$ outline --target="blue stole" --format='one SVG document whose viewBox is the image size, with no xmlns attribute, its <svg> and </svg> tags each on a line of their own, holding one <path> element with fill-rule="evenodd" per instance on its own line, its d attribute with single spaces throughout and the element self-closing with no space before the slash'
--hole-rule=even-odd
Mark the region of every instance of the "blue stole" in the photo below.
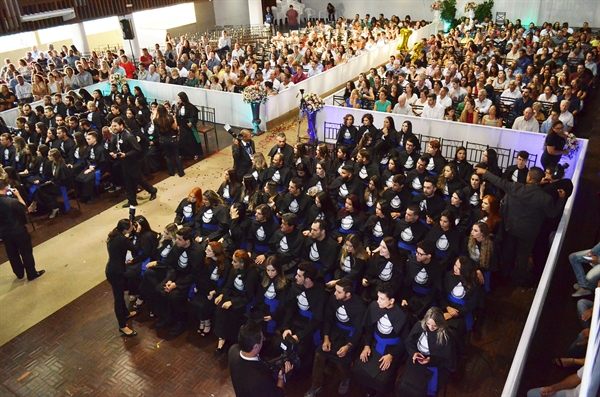
<svg viewBox="0 0 600 397">
<path fill-rule="evenodd" d="M 386 347 L 396 345 L 402 342 L 401 337 L 399 336 L 395 338 L 384 338 L 380 336 L 375 332 L 374 331 L 374 336 L 377 341 L 376 347 L 376 351 L 381 355 L 383 356 L 385 352 Z"/>
<path fill-rule="evenodd" d="M 472 330 L 473 322 L 472 312 L 469 312 L 469 313 L 463 316 L 465 320 L 467 330 L 471 331 Z M 467 300 L 454 297 L 452 294 L 448 294 L 447 299 L 452 302 L 463 306 L 467 303 Z"/>
</svg>

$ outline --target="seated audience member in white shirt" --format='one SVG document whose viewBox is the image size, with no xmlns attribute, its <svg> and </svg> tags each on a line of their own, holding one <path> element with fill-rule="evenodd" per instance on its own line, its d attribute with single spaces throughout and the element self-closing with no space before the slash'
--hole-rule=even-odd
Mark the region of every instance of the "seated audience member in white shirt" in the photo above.
<svg viewBox="0 0 600 397">
<path fill-rule="evenodd" d="M 427 103 L 423 106 L 423 111 L 420 117 L 432 119 L 443 120 L 445 111 L 445 108 L 441 105 L 437 103 L 437 97 L 434 93 L 430 93 L 427 97 Z"/>
<path fill-rule="evenodd" d="M 529 107 L 524 110 L 524 115 L 516 118 L 512 127 L 512 129 L 521 131 L 538 132 L 540 127 L 538 120 L 533 117 L 533 109 Z"/>
</svg>

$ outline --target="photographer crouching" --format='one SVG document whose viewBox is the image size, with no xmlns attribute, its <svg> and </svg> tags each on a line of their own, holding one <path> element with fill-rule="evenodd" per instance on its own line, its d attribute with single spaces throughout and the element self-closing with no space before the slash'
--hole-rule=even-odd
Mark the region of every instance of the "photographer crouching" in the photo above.
<svg viewBox="0 0 600 397">
<path fill-rule="evenodd" d="M 238 344 L 233 345 L 229 351 L 228 359 L 231 378 L 236 397 L 267 397 L 284 396 L 284 392 L 285 374 L 289 372 L 294 368 L 291 362 L 287 361 L 277 374 L 277 383 L 274 382 L 273 375 L 269 366 L 260 360 L 259 354 L 262 348 L 264 339 L 261 324 L 251 323 L 241 327 L 238 336 Z"/>
</svg>

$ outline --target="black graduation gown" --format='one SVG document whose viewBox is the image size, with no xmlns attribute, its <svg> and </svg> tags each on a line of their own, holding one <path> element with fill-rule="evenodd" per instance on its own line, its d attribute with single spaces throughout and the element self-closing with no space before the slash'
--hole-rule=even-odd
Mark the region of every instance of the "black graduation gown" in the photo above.
<svg viewBox="0 0 600 397">
<path fill-rule="evenodd" d="M 332 164 L 329 170 L 329 174 L 332 178 L 336 178 L 339 177 L 341 170 L 345 165 L 349 165 L 353 167 L 356 173 L 357 166 L 355 162 L 351 160 L 339 161 L 337 158 Z"/>
<path fill-rule="evenodd" d="M 470 205 L 464 205 L 460 207 L 453 206 L 450 202 L 448 202 L 445 209 L 446 209 L 453 213 L 455 218 L 455 225 L 458 230 L 461 234 L 467 235 L 470 231 L 472 215 L 472 211 Z"/>
<path fill-rule="evenodd" d="M 176 112 L 176 118 L 179 129 L 180 137 L 179 146 L 181 155 L 187 157 L 201 156 L 203 152 L 201 142 L 199 143 L 194 135 L 192 128 L 196 128 L 198 121 L 198 110 L 194 105 L 188 104 L 188 105 L 179 107 Z M 192 125 L 191 127 L 187 126 L 189 121 Z"/>
<path fill-rule="evenodd" d="M 211 241 L 217 241 L 227 233 L 229 216 L 228 213 L 227 208 L 221 205 L 214 207 L 201 207 L 195 217 L 195 236 L 206 237 Z"/>
<path fill-rule="evenodd" d="M 93 146 L 88 146 L 81 156 L 82 169 L 76 177 L 75 180 L 76 185 L 79 189 L 78 194 L 79 192 L 80 197 L 91 197 L 95 195 L 95 186 L 100 184 L 100 179 L 109 162 L 107 153 L 102 144 L 98 143 Z M 95 170 L 86 174 L 84 173 L 90 166 L 94 166 Z"/>
<path fill-rule="evenodd" d="M 359 198 L 363 197 L 364 186 L 357 175 L 353 175 L 352 180 L 344 181 L 339 177 L 333 180 L 329 187 L 330 196 L 335 204 L 336 202 L 340 208 L 344 208 L 346 197 L 351 194 L 356 194 Z"/>
<path fill-rule="evenodd" d="M 232 186 L 229 182 L 225 184 L 223 184 L 218 188 L 217 193 L 223 200 L 228 206 L 236 202 L 240 201 L 242 189 L 242 184 L 237 184 L 236 186 Z"/>
<path fill-rule="evenodd" d="M 438 223 L 431 228 L 425 239 L 434 243 L 436 248 L 435 254 L 440 260 L 443 268 L 449 266 L 453 266 L 455 260 L 461 251 L 462 237 L 459 231 L 455 228 L 451 228 L 445 232 Z"/>
<path fill-rule="evenodd" d="M 248 252 L 252 253 L 252 257 L 254 258 L 259 255 L 264 254 L 266 255 L 270 249 L 269 244 L 274 233 L 281 228 L 279 226 L 273 219 L 268 219 L 264 222 L 252 221 L 248 235 L 248 243 L 247 248 Z"/>
<path fill-rule="evenodd" d="M 309 208 L 312 203 L 312 199 L 303 192 L 302 192 L 297 196 L 292 195 L 291 193 L 287 192 L 284 196 L 282 201 L 280 205 L 277 209 L 279 214 L 282 215 L 286 213 L 292 213 L 296 215 L 298 219 L 298 223 L 301 224 L 303 223 L 306 216 Z"/>
<path fill-rule="evenodd" d="M 337 300 L 334 295 L 330 296 L 326 306 L 323 325 L 323 336 L 328 335 L 331 345 L 330 351 L 326 352 L 322 351 L 322 343 L 317 349 L 317 354 L 321 354 L 333 362 L 338 364 L 350 366 L 359 349 L 358 345 L 362 336 L 363 323 L 366 310 L 364 302 L 356 295 L 352 294 L 349 300 L 343 301 Z M 354 346 L 344 357 L 340 358 L 336 354 L 339 349 L 350 342 Z"/>
<path fill-rule="evenodd" d="M 355 291 L 357 286 L 359 286 L 362 281 L 362 278 L 367 265 L 367 261 L 358 257 L 354 255 L 348 254 L 342 258 L 342 253 L 340 250 L 340 257 L 338 260 L 338 267 L 335 271 L 334 278 L 338 280 L 342 278 L 347 278 L 355 282 Z"/>
<path fill-rule="evenodd" d="M 408 188 L 415 192 L 422 192 L 424 181 L 426 176 L 431 175 L 426 169 L 423 173 L 419 174 L 415 168 L 414 170 L 408 172 L 404 187 Z"/>
<path fill-rule="evenodd" d="M 317 194 L 318 193 L 322 191 L 329 191 L 327 190 L 331 181 L 328 175 L 326 174 L 324 178 L 321 178 L 316 174 L 311 177 L 311 178 L 305 188 L 305 191 L 307 191 L 311 188 L 315 186 L 316 186 L 317 190 Z"/>
<path fill-rule="evenodd" d="M 314 202 L 309 208 L 303 224 L 302 226 L 302 230 L 310 230 L 312 224 L 315 220 L 320 219 L 326 220 L 327 225 L 326 227 L 328 231 L 335 226 L 337 218 L 337 213 L 333 212 L 326 214 L 319 208 L 318 208 Z"/>
<path fill-rule="evenodd" d="M 225 234 L 224 239 L 223 246 L 228 255 L 232 256 L 235 250 L 240 249 L 247 250 L 247 238 L 250 228 L 252 221 L 250 218 L 246 217 L 242 220 L 238 216 L 238 218 L 229 220 L 229 230 L 227 234 Z"/>
<path fill-rule="evenodd" d="M 418 318 L 422 318 L 424 314 L 431 306 L 442 289 L 442 280 L 444 269 L 440 263 L 433 259 L 426 265 L 418 262 L 415 257 L 411 257 L 407 264 L 404 280 L 404 287 L 401 292 L 405 295 L 401 298 L 407 301 L 408 305 L 406 308 Z"/>
<path fill-rule="evenodd" d="M 368 284 L 363 290 L 363 297 L 369 301 L 376 299 L 377 295 L 376 290 L 379 285 L 386 282 L 390 282 L 394 284 L 398 290 L 402 286 L 402 282 L 404 270 L 404 264 L 401 262 L 394 263 L 391 260 L 380 255 L 374 255 L 369 260 L 364 277 L 367 280 Z"/>
<path fill-rule="evenodd" d="M 256 152 L 254 142 L 252 140 L 248 143 L 240 141 L 238 145 L 232 145 L 232 154 L 234 161 L 234 167 L 238 176 L 241 181 L 244 175 L 251 173 L 252 167 L 252 157 Z"/>
<path fill-rule="evenodd" d="M 264 320 L 260 322 L 263 326 L 263 333 L 272 335 L 277 327 L 282 322 L 285 311 L 285 300 L 289 289 L 289 285 L 281 289 L 276 289 L 275 281 L 271 280 L 265 287 L 261 282 L 257 289 L 255 302 L 251 309 L 250 317 L 259 316 L 264 317 L 271 316 L 271 320 L 267 322 Z"/>
<path fill-rule="evenodd" d="M 431 218 L 436 222 L 439 221 L 442 211 L 445 209 L 446 203 L 441 195 L 436 193 L 431 197 L 426 197 L 424 193 L 420 193 L 413 197 L 412 204 L 418 204 L 421 210 L 420 218 L 425 220 L 428 215 Z"/>
<path fill-rule="evenodd" d="M 396 171 L 392 171 L 388 168 L 383 169 L 381 173 L 381 178 L 383 183 L 385 187 L 390 188 L 392 187 L 393 182 L 392 180 L 395 175 L 403 173 L 401 169 L 402 168 L 399 164 L 395 166 Z M 397 170 L 399 169 L 400 171 Z"/>
<path fill-rule="evenodd" d="M 453 163 L 455 165 L 458 172 L 458 175 L 463 181 L 468 182 L 473 172 L 473 166 L 467 161 L 457 161 L 453 160 L 449 163 Z"/>
<path fill-rule="evenodd" d="M 448 325 L 456 332 L 458 336 L 464 336 L 465 333 L 472 328 L 473 318 L 473 312 L 477 309 L 483 308 L 485 303 L 485 289 L 478 282 L 472 290 L 467 291 L 462 284 L 460 277 L 453 274 L 453 271 L 447 271 L 444 276 L 442 294 L 440 300 L 440 307 L 445 308 L 449 306 L 458 310 L 460 315 L 451 319 L 447 320 Z"/>
<path fill-rule="evenodd" d="M 195 287 L 197 291 L 194 295 L 191 302 L 193 310 L 200 320 L 209 320 L 214 312 L 216 307 L 213 299 L 221 294 L 228 276 L 232 270 L 232 266 L 228 259 L 224 263 L 223 269 L 219 270 L 217 261 L 210 260 L 208 264 L 203 265 L 195 279 Z M 216 291 L 213 297 L 210 301 L 207 297 L 211 291 Z"/>
<path fill-rule="evenodd" d="M 427 171 L 440 175 L 443 171 L 443 169 L 446 164 L 447 163 L 445 158 L 444 157 L 440 155 L 441 156 L 429 156 L 429 161 L 426 167 Z"/>
<path fill-rule="evenodd" d="M 215 315 L 214 333 L 220 338 L 227 340 L 237 340 L 239 329 L 246 321 L 245 313 L 249 310 L 254 301 L 257 288 L 260 282 L 260 277 L 253 267 L 249 266 L 246 270 L 232 270 L 229 275 L 222 291 L 223 297 L 220 303 L 216 308 Z M 227 309 L 223 309 L 223 304 L 229 301 L 233 304 Z"/>
<path fill-rule="evenodd" d="M 362 212 L 358 213 L 357 212 L 351 213 L 347 212 L 343 215 L 344 210 L 341 211 L 336 226 L 336 230 L 333 231 L 332 236 L 335 238 L 341 237 L 344 238 L 350 234 L 357 234 L 362 240 L 365 225 L 367 218 Z"/>
<path fill-rule="evenodd" d="M 390 309 L 381 309 L 376 302 L 372 302 L 368 307 L 363 323 L 364 329 L 364 346 L 371 346 L 371 353 L 366 363 L 361 362 L 360 358 L 355 361 L 354 368 L 354 378 L 357 383 L 380 392 L 384 392 L 390 390 L 396 378 L 398 368 L 402 364 L 405 351 L 404 341 L 409 332 L 406 315 L 397 303 Z M 391 365 L 386 371 L 381 371 L 379 359 L 388 353 L 394 358 Z"/>
<path fill-rule="evenodd" d="M 283 330 L 290 329 L 299 339 L 299 344 L 304 346 L 307 349 L 313 348 L 320 343 L 321 339 L 320 330 L 324 315 L 324 310 L 327 299 L 324 287 L 319 283 L 315 283 L 314 286 L 308 289 L 297 284 L 292 285 L 286 299 L 285 306 L 285 313 L 282 325 Z"/>
<path fill-rule="evenodd" d="M 294 167 L 294 151 L 293 147 L 286 143 L 284 147 L 280 148 L 276 145 L 272 147 L 267 156 L 272 160 L 275 155 L 279 153 L 283 153 L 284 157 L 284 162 L 285 166 L 290 167 Z"/>
<path fill-rule="evenodd" d="M 184 198 L 179 204 L 175 211 L 176 214 L 173 222 L 184 227 L 188 227 L 195 228 L 195 217 L 197 214 L 197 207 L 195 203 L 188 201 L 188 198 Z"/>
<path fill-rule="evenodd" d="M 513 182 L 518 182 L 524 184 L 526 183 L 528 172 L 529 171 L 527 167 L 523 168 L 524 169 L 519 169 L 517 165 L 512 165 L 508 167 L 504 173 L 503 172 L 502 178 L 506 179 Z"/>
<path fill-rule="evenodd" d="M 423 240 L 426 236 L 429 230 L 420 220 L 410 223 L 403 219 L 397 222 L 394 235 L 400 249 L 409 255 L 416 249 L 416 244 Z"/>
<path fill-rule="evenodd" d="M 403 187 L 400 192 L 396 192 L 390 188 L 387 189 L 383 192 L 382 197 L 384 199 L 388 202 L 390 206 L 391 212 L 403 214 L 408 206 L 411 202 L 413 198 L 409 188 Z"/>
<path fill-rule="evenodd" d="M 412 150 L 414 151 L 410 154 L 406 151 L 401 152 L 398 157 L 398 164 L 407 172 L 413 171 L 416 167 L 418 159 L 419 159 L 419 155 L 416 150 Z"/>
<path fill-rule="evenodd" d="M 340 127 L 338 132 L 337 139 L 337 145 L 343 144 L 349 146 L 353 150 L 359 142 L 360 138 L 357 128 L 353 125 L 349 127 L 344 124 Z"/>
<path fill-rule="evenodd" d="M 380 176 L 380 172 L 379 165 L 374 161 L 372 161 L 367 164 L 358 164 L 358 172 L 356 175 L 361 181 L 364 185 L 368 185 L 369 181 L 372 176 Z"/>
<path fill-rule="evenodd" d="M 291 168 L 285 165 L 280 168 L 278 168 L 272 165 L 266 170 L 264 183 L 271 181 L 275 183 L 278 187 L 279 192 L 282 192 L 288 188 L 290 179 L 292 178 L 292 173 Z"/>
<path fill-rule="evenodd" d="M 59 208 L 58 198 L 62 196 L 61 187 L 67 185 L 69 178 L 69 171 L 65 164 L 61 163 L 58 167 L 51 163 L 50 164 L 50 178 L 45 182 L 38 185 L 38 187 L 33 194 L 33 201 L 34 201 L 45 206 L 49 209 Z"/>
<path fill-rule="evenodd" d="M 443 189 L 440 189 L 441 193 L 446 197 L 451 197 L 454 192 L 460 190 L 462 190 L 465 186 L 463 182 L 457 178 L 452 178 L 454 179 L 447 180 L 445 185 Z"/>
<path fill-rule="evenodd" d="M 376 215 L 371 215 L 368 219 L 365 226 L 363 247 L 368 248 L 372 251 L 378 247 L 384 237 L 393 235 L 395 229 L 396 223 L 392 218 L 380 218 Z"/>
<path fill-rule="evenodd" d="M 319 271 L 319 276 L 323 277 L 324 281 L 327 282 L 331 280 L 335 270 L 338 267 L 337 262 L 340 247 L 332 237 L 326 236 L 323 240 L 319 241 L 312 238 L 306 238 L 304 246 L 301 253 L 301 258 L 314 263 L 317 267 Z"/>
<path fill-rule="evenodd" d="M 284 272 L 288 273 L 291 269 L 295 269 L 295 266 L 298 262 L 304 243 L 304 237 L 301 231 L 297 227 L 291 232 L 286 234 L 280 229 L 275 231 L 269 242 L 269 250 L 267 256 L 271 256 L 276 255 L 281 261 Z"/>
<path fill-rule="evenodd" d="M 397 395 L 401 396 L 416 397 L 426 397 L 430 388 L 429 395 L 433 392 L 441 389 L 445 383 L 449 375 L 450 371 L 454 370 L 456 366 L 457 356 L 456 343 L 454 337 L 451 333 L 447 333 L 448 337 L 447 341 L 440 344 L 437 341 L 439 330 L 431 332 L 426 326 L 424 331 L 422 322 L 418 322 L 413 327 L 405 343 L 407 354 L 407 358 L 404 369 L 404 372 L 396 390 Z M 413 355 L 418 352 L 430 360 L 428 364 L 421 364 L 417 361 L 413 362 Z"/>
</svg>

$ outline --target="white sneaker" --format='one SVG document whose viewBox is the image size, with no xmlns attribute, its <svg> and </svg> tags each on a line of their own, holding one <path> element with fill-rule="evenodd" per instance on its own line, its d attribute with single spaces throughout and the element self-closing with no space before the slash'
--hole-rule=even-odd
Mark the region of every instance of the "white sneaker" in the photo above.
<svg viewBox="0 0 600 397">
<path fill-rule="evenodd" d="M 592 291 L 588 289 L 584 288 L 579 288 L 573 295 L 572 293 L 572 297 L 581 297 L 585 296 L 593 294 L 592 293 Z"/>
<path fill-rule="evenodd" d="M 577 290 L 580 289 L 580 285 L 578 283 L 574 283 L 576 284 L 573 284 L 573 289 Z"/>
</svg>

